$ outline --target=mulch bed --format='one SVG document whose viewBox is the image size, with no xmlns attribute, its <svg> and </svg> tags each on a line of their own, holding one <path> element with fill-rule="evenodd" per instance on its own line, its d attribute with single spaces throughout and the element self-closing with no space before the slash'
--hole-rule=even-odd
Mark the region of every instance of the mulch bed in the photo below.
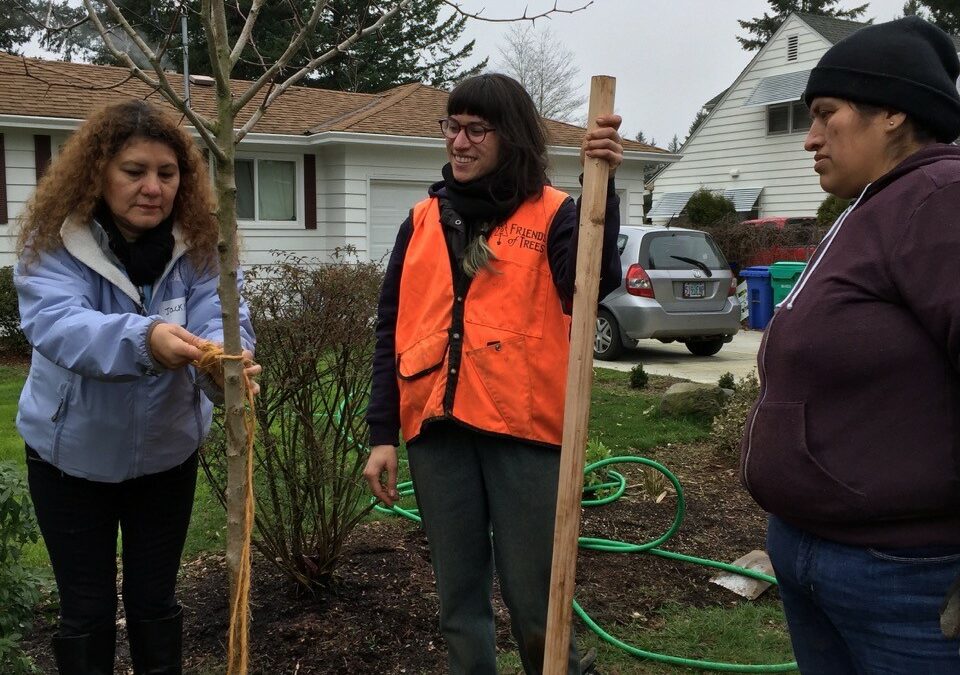
<svg viewBox="0 0 960 675">
<path fill-rule="evenodd" d="M 252 598 L 251 673 L 444 673 L 445 648 L 437 627 L 438 605 L 425 537 L 414 525 L 397 519 L 362 524 L 351 536 L 333 584 L 319 596 L 299 594 L 265 559 L 255 557 Z M 703 444 L 657 448 L 646 454 L 670 467 L 683 484 L 688 510 L 679 534 L 664 546 L 669 550 L 730 562 L 752 549 L 763 548 L 766 517 L 739 485 L 735 457 L 718 457 Z M 658 608 L 670 601 L 692 606 L 727 605 L 737 602 L 737 596 L 708 582 L 711 570 L 647 555 L 628 555 L 581 551 L 578 566 L 578 601 L 602 626 L 615 627 L 618 623 L 646 619 L 656 626 Z M 187 673 L 222 673 L 228 617 L 225 564 L 222 555 L 208 555 L 185 563 L 178 594 L 185 609 L 185 660 Z M 675 496 L 671 493 L 659 503 L 645 493 L 642 469 L 637 465 L 622 465 L 632 489 L 616 504 L 584 510 L 582 534 L 641 543 L 662 533 L 673 519 Z M 43 672 L 55 672 L 48 645 L 53 628 L 49 611 L 42 614 L 27 647 Z M 512 650 L 506 610 L 497 599 L 499 647 Z M 130 663 L 123 639 L 118 649 L 118 669 L 123 673 Z"/>
</svg>

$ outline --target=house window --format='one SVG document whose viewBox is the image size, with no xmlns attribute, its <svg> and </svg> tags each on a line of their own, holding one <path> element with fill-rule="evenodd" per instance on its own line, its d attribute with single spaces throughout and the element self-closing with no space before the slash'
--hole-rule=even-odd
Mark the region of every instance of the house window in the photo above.
<svg viewBox="0 0 960 675">
<path fill-rule="evenodd" d="M 787 46 L 787 61 L 796 61 L 798 57 L 798 35 L 793 35 L 788 37 Z"/>
<path fill-rule="evenodd" d="M 250 220 L 274 222 L 296 222 L 298 218 L 298 164 L 297 160 L 266 158 L 240 158 L 235 161 L 235 178 L 237 189 L 236 200 L 237 216 L 238 220 Z"/>
<path fill-rule="evenodd" d="M 804 102 L 798 101 L 790 103 L 767 106 L 767 135 L 775 135 L 804 132 L 808 130 L 810 126 L 809 112 Z"/>
</svg>

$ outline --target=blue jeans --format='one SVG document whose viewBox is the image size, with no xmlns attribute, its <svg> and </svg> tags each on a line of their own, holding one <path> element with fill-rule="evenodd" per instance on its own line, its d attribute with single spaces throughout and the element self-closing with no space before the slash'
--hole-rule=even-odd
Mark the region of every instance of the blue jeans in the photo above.
<svg viewBox="0 0 960 675">
<path fill-rule="evenodd" d="M 960 673 L 960 641 L 944 638 L 939 625 L 939 608 L 954 578 L 960 575 L 960 547 L 933 547 L 922 549 L 875 549 L 844 545 L 822 539 L 770 516 L 766 546 L 777 577 L 797 662 L 803 675 L 879 674 L 910 675 Z"/>
<path fill-rule="evenodd" d="M 494 568 L 499 576 L 501 593 L 510 613 L 511 625 L 525 673 L 532 675 L 542 672 L 549 595 L 557 485 L 559 473 L 559 450 L 538 446 L 515 439 L 493 437 L 449 423 L 434 422 L 406 451 L 434 567 L 440 604 L 440 626 L 448 648 L 449 672 L 453 675 L 497 675 L 492 590 Z M 570 675 L 579 673 L 579 661 L 572 633 L 567 665 Z"/>
</svg>

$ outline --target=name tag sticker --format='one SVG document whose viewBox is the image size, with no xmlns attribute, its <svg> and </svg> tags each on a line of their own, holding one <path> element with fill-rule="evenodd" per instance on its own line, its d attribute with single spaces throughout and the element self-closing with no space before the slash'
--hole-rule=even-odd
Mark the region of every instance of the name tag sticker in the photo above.
<svg viewBox="0 0 960 675">
<path fill-rule="evenodd" d="M 183 326 L 187 324 L 186 307 L 186 297 L 181 297 L 162 302 L 160 308 L 159 314 L 165 322 L 176 324 Z"/>
</svg>

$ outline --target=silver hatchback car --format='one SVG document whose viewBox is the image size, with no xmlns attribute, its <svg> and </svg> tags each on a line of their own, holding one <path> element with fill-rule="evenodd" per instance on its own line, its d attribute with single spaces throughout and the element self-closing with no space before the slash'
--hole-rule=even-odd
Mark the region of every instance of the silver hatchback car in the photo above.
<svg viewBox="0 0 960 675">
<path fill-rule="evenodd" d="M 664 342 L 681 341 L 693 355 L 708 356 L 716 354 L 740 329 L 740 307 L 736 297 L 736 279 L 723 255 L 709 234 L 697 230 L 656 226 L 621 226 L 618 242 L 624 283 L 601 301 L 598 310 L 594 355 L 597 359 L 616 360 L 626 346 L 635 346 L 638 339 L 654 338 Z"/>
</svg>

